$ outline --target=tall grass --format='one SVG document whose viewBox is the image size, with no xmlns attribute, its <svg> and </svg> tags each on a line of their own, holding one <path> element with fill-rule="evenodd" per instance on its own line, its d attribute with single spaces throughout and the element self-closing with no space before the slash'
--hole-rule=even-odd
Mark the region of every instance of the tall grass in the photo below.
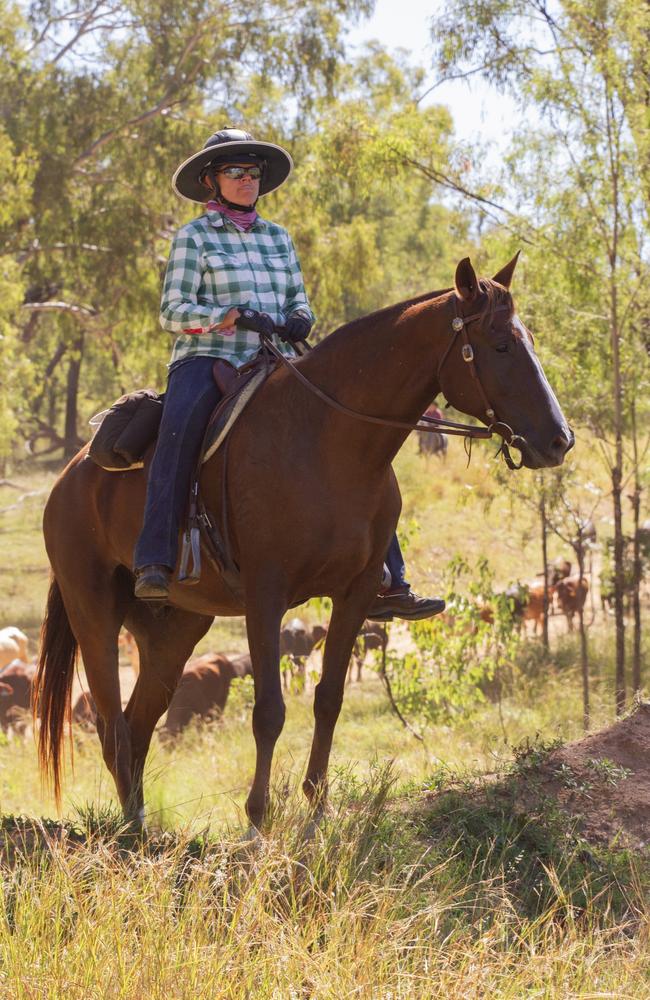
<svg viewBox="0 0 650 1000">
<path fill-rule="evenodd" d="M 546 873 L 550 890 L 544 906 L 534 917 L 523 915 L 516 903 L 516 876 L 496 864 L 488 876 L 484 861 L 463 857 L 462 848 L 429 839 L 407 813 L 388 809 L 391 775 L 378 769 L 365 784 L 340 787 L 331 813 L 311 840 L 307 838 L 303 803 L 294 791 L 276 812 L 273 830 L 262 842 L 244 844 L 228 834 L 212 842 L 181 835 L 133 845 L 123 836 L 95 832 L 86 842 L 18 855 L 4 872 L 0 913 L 0 995 L 16 1000 L 113 998 L 267 1000 L 358 998 L 372 1000 L 406 998 L 645 997 L 649 967 L 646 906 L 630 871 L 627 904 L 615 911 L 589 874 L 585 874 L 579 908 L 553 869 Z"/>
<path fill-rule="evenodd" d="M 170 1000 L 245 1000 L 407 1000 L 423 998 L 648 998 L 649 968 L 646 861 L 582 845 L 566 818 L 541 809 L 536 817 L 516 815 L 508 799 L 491 797 L 492 781 L 502 782 L 512 759 L 512 746 L 528 739 L 574 739 L 582 734 L 577 648 L 573 637 L 554 637 L 551 657 L 529 642 L 501 704 L 484 704 L 473 717 L 426 727 L 421 745 L 395 720 L 376 676 L 348 690 L 333 744 L 333 807 L 318 831 L 311 831 L 299 787 L 309 750 L 313 721 L 310 694 L 291 696 L 274 766 L 273 827 L 261 842 L 245 845 L 243 804 L 253 770 L 254 750 L 246 697 L 231 698 L 223 723 L 194 726 L 172 745 L 154 737 L 145 780 L 151 836 L 139 843 L 120 831 L 114 790 L 94 735 L 75 734 L 75 769 L 66 774 L 62 822 L 4 820 L 0 832 L 0 998 L 10 1000 Z M 499 582 L 530 578 L 539 568 L 535 522 L 495 490 L 487 472 L 490 446 L 476 451 L 470 470 L 453 441 L 447 464 L 418 458 L 412 443 L 398 456 L 410 577 L 417 586 L 438 587 L 447 560 L 460 550 L 472 561 L 487 553 Z M 37 637 L 49 575 L 40 532 L 41 509 L 53 475 L 33 472 L 14 476 L 36 493 L 0 517 L 0 625 L 15 623 Z M 0 735 L 0 810 L 5 814 L 52 815 L 53 803 L 41 788 L 32 738 Z M 604 627 L 591 630 L 593 727 L 612 721 L 611 635 Z M 217 622 L 197 650 L 243 649 L 246 641 L 241 621 Z M 11 507 L 17 493 L 1 488 L 0 507 Z M 393 760 L 390 772 L 376 763 Z"/>
</svg>

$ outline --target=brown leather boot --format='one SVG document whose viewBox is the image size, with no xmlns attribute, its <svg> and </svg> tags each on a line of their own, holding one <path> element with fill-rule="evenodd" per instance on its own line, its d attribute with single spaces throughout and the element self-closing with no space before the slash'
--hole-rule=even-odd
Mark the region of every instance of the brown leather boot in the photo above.
<svg viewBox="0 0 650 1000">
<path fill-rule="evenodd" d="M 168 599 L 171 576 L 171 570 L 166 566 L 155 564 L 140 568 L 135 570 L 136 578 L 134 592 L 136 597 L 143 600 L 164 602 Z"/>
<path fill-rule="evenodd" d="M 442 612 L 445 608 L 445 601 L 441 599 L 420 597 L 411 590 L 391 591 L 378 595 L 366 617 L 374 621 L 391 621 L 396 618 L 412 621 L 430 618 Z"/>
</svg>

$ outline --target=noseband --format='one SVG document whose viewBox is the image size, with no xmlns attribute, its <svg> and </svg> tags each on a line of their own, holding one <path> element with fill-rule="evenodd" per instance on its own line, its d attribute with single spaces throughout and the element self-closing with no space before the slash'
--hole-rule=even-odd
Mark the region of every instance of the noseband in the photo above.
<svg viewBox="0 0 650 1000">
<path fill-rule="evenodd" d="M 484 405 L 484 411 L 489 421 L 488 428 L 489 434 L 496 433 L 502 437 L 502 443 L 496 455 L 503 454 L 507 467 L 513 470 L 520 469 L 523 465 L 523 456 L 519 463 L 515 463 L 511 456 L 509 446 L 514 447 L 521 451 L 526 442 L 523 436 L 515 434 L 511 427 L 504 422 L 498 420 L 494 409 L 490 403 L 481 381 L 475 361 L 473 348 L 470 342 L 467 327 L 471 323 L 482 318 L 485 313 L 476 313 L 466 317 L 461 316 L 458 311 L 458 297 L 454 295 L 454 309 L 455 315 L 451 324 L 453 335 L 443 354 L 437 369 L 437 378 L 440 386 L 440 376 L 443 367 L 460 333 L 462 337 L 461 355 L 463 359 L 469 366 L 470 373 L 475 383 L 477 391 Z M 506 305 L 495 306 L 494 312 L 506 311 L 510 308 Z"/>
</svg>

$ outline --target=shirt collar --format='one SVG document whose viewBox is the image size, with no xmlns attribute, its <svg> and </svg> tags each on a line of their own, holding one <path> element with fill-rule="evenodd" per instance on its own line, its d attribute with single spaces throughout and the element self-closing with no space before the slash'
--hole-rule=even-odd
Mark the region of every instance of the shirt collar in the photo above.
<svg viewBox="0 0 650 1000">
<path fill-rule="evenodd" d="M 205 212 L 210 225 L 218 229 L 224 229 L 235 232 L 242 232 L 234 224 L 227 219 L 217 210 L 208 208 Z M 267 222 L 259 214 L 249 232 L 254 232 L 264 230 L 267 226 Z"/>
</svg>

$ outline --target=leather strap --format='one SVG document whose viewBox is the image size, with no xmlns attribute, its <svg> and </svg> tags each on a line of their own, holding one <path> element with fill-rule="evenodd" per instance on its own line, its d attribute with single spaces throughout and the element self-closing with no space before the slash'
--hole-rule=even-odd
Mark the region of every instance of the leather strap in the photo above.
<svg viewBox="0 0 650 1000">
<path fill-rule="evenodd" d="M 373 416 L 350 409 L 333 398 L 311 382 L 298 370 L 292 362 L 281 353 L 269 339 L 264 338 L 265 347 L 307 388 L 314 394 L 332 408 L 348 416 L 365 422 L 402 429 L 423 431 L 432 433 L 436 432 L 473 438 L 488 439 L 492 437 L 492 433 L 489 428 L 479 428 L 475 426 L 449 421 L 443 418 L 423 416 L 415 423 L 409 423 L 386 418 Z"/>
</svg>

